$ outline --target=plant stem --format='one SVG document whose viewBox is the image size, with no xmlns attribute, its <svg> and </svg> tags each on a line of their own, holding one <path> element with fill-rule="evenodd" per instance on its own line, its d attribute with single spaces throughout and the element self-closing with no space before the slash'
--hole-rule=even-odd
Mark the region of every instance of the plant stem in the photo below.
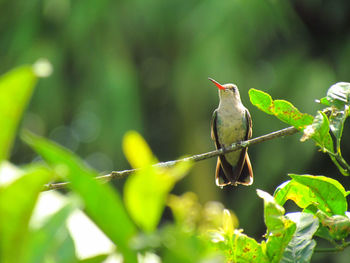
<svg viewBox="0 0 350 263">
<path fill-rule="evenodd" d="M 344 242 L 343 244 L 335 246 L 336 247 L 330 248 L 317 248 L 316 247 L 315 252 L 327 253 L 332 252 L 336 252 L 343 251 L 346 247 L 350 246 L 350 242 Z"/>
</svg>

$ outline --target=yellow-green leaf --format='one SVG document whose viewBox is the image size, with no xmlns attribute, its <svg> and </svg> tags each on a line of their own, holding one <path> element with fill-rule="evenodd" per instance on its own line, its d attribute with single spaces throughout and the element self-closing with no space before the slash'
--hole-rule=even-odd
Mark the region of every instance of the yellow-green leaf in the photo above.
<svg viewBox="0 0 350 263">
<path fill-rule="evenodd" d="M 148 166 L 158 161 L 156 159 L 153 155 L 152 152 L 146 142 L 142 137 L 140 134 L 135 131 L 130 131 L 128 132 L 127 132 L 123 140 L 123 150 L 126 157 L 129 162 L 133 168 L 138 168 Z"/>
<path fill-rule="evenodd" d="M 0 77 L 0 125 L 1 129 L 0 136 L 0 161 L 8 158 L 10 150 L 12 146 L 18 124 L 22 116 L 24 110 L 30 98 L 37 79 L 32 67 L 33 66 L 21 66 L 1 76 Z"/>
</svg>

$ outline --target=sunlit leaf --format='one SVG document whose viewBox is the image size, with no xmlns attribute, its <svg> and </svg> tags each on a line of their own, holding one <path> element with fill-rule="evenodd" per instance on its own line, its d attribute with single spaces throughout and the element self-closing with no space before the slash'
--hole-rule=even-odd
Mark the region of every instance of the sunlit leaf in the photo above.
<svg viewBox="0 0 350 263">
<path fill-rule="evenodd" d="M 9 152 L 16 134 L 16 130 L 24 110 L 30 98 L 37 80 L 37 78 L 31 66 L 21 66 L 1 76 L 0 77 L 0 125 L 1 129 L 0 136 L 0 162 L 9 156 Z"/>
<path fill-rule="evenodd" d="M 205 239 L 193 234 L 193 232 L 184 231 L 184 230 L 176 226 L 168 224 L 162 228 L 160 234 L 162 241 L 164 245 L 162 248 L 161 262 L 177 263 L 178 262 L 184 263 L 201 262 L 224 262 L 224 259 L 222 255 L 222 251 L 218 250 L 212 243 Z"/>
<path fill-rule="evenodd" d="M 154 158 L 148 146 L 140 135 L 135 132 L 127 134 L 124 139 L 124 150 L 129 162 L 137 167 L 145 167 L 129 177 L 125 184 L 124 191 L 124 196 L 125 204 L 133 220 L 145 231 L 150 232 L 154 231 L 160 219 L 165 206 L 167 196 L 176 182 L 186 174 L 190 167 L 190 163 L 181 163 L 171 168 L 160 168 L 152 167 L 151 165 L 156 158 Z"/>
<path fill-rule="evenodd" d="M 313 117 L 312 116 L 308 114 L 302 113 L 294 106 L 289 102 L 284 100 L 276 100 L 273 102 L 274 106 L 274 115 L 282 121 L 293 126 L 299 130 L 303 129 L 304 128 L 308 125 L 312 123 L 313 119 Z"/>
<path fill-rule="evenodd" d="M 339 163 L 345 171 L 345 175 L 349 175 L 350 171 L 349 170 L 349 166 L 343 158 L 342 159 L 341 152 L 341 140 L 345 121 L 349 113 L 349 106 L 345 105 L 343 110 L 332 110 L 329 118 L 330 122 L 330 128 L 336 140 L 336 146 L 338 158 L 337 157 Z"/>
<path fill-rule="evenodd" d="M 26 262 L 33 262 L 31 263 L 42 262 L 47 256 L 51 256 L 57 253 L 59 248 L 68 234 L 68 230 L 66 228 L 66 220 L 72 209 L 71 205 L 67 205 L 61 209 L 49 218 L 47 222 L 42 226 L 38 229 L 33 231 L 30 236 L 29 243 L 27 249 Z M 75 255 L 74 246 L 73 247 L 73 256 Z"/>
<path fill-rule="evenodd" d="M 264 217 L 268 232 L 280 231 L 284 229 L 284 224 L 281 220 L 280 217 L 284 215 L 285 211 L 283 207 L 277 204 L 273 197 L 269 194 L 263 191 L 258 189 L 257 193 L 260 198 L 264 199 Z"/>
<path fill-rule="evenodd" d="M 291 180 L 286 182 L 281 185 L 275 190 L 274 197 L 276 201 L 279 205 L 283 206 L 287 200 L 291 200 L 295 202 L 298 206 L 302 208 L 306 208 L 309 206 L 314 204 L 313 199 L 308 187 L 293 180 Z"/>
<path fill-rule="evenodd" d="M 335 139 L 336 146 L 335 155 L 330 156 L 332 160 L 336 165 L 341 173 L 346 176 L 350 175 L 350 166 L 345 160 L 342 156 L 341 151 L 341 141 L 345 120 L 347 119 L 349 112 L 349 106 L 344 104 L 344 108 L 341 110 L 337 109 L 333 107 L 330 111 L 329 121 L 330 123 L 330 128 Z"/>
<path fill-rule="evenodd" d="M 267 113 L 275 116 L 282 121 L 295 127 L 296 129 L 301 130 L 313 122 L 313 118 L 311 115 L 302 113 L 295 107 L 289 102 L 284 100 L 272 100 L 270 95 L 262 91 L 254 89 L 250 89 L 249 92 L 251 103 L 257 107 L 261 110 Z"/>
<path fill-rule="evenodd" d="M 342 136 L 343 128 L 345 121 L 349 113 L 349 107 L 350 106 L 346 105 L 343 110 L 336 111 L 332 111 L 329 117 L 330 124 L 330 128 L 335 137 L 337 141 L 337 149 L 340 149 L 340 141 Z"/>
<path fill-rule="evenodd" d="M 340 183 L 333 179 L 323 176 L 301 175 L 290 174 L 292 180 L 285 184 L 284 184 L 277 189 L 274 195 L 277 202 L 282 205 L 284 204 L 286 200 L 293 200 L 300 208 L 306 208 L 311 205 L 313 205 L 324 212 L 329 215 L 344 215 L 347 208 L 346 196 L 348 194 Z"/>
<path fill-rule="evenodd" d="M 187 228 L 193 229 L 201 216 L 201 210 L 202 208 L 199 202 L 198 198 L 196 194 L 192 192 L 187 192 L 179 196 L 170 194 L 167 199 L 167 205 L 170 207 L 176 223 L 181 226 Z M 222 219 L 222 213 L 220 213 L 220 219 Z M 221 224 L 218 224 L 217 227 L 221 226 Z"/>
<path fill-rule="evenodd" d="M 24 174 L 10 184 L 0 187 L 0 218 L 1 222 L 0 227 L 0 259 L 4 262 L 23 262 L 24 250 L 28 235 L 28 224 L 39 194 L 43 185 L 49 181 L 52 177 L 52 173 L 47 169 L 37 169 Z"/>
<path fill-rule="evenodd" d="M 328 106 L 333 106 L 339 109 L 343 109 L 345 105 L 349 106 L 350 102 L 350 83 L 344 82 L 338 82 L 330 87 L 327 92 L 327 96 L 326 97 L 321 99 L 320 102 L 325 105 Z"/>
<path fill-rule="evenodd" d="M 330 125 L 327 117 L 324 112 L 319 111 L 314 119 L 312 124 L 306 127 L 303 132 L 304 132 L 303 137 L 302 135 L 301 141 L 304 141 L 308 139 L 312 138 L 323 151 L 334 152 L 333 146 L 333 142 L 330 134 L 329 133 Z"/>
<path fill-rule="evenodd" d="M 296 229 L 296 224 L 291 220 L 284 216 L 285 211 L 284 208 L 277 204 L 273 197 L 267 193 L 261 190 L 257 190 L 257 194 L 264 200 L 264 217 L 265 223 L 267 227 L 267 231 L 266 238 L 267 238 L 266 245 L 266 253 L 271 262 L 279 262 L 283 255 L 285 249 L 291 240 L 294 233 Z"/>
<path fill-rule="evenodd" d="M 27 132 L 23 137 L 24 141 L 36 151 L 58 172 L 64 173 L 71 183 L 71 187 L 82 199 L 84 203 L 86 212 L 89 216 L 111 240 L 117 244 L 118 248 L 123 254 L 126 260 L 132 262 L 136 262 L 136 254 L 130 250 L 128 244 L 136 231 L 135 227 L 128 216 L 118 193 L 107 184 L 102 184 L 93 178 L 97 174 L 83 163 L 78 157 L 68 150 L 50 141 Z"/>
<path fill-rule="evenodd" d="M 175 166 L 175 167 L 167 169 L 158 169 L 153 167 L 149 167 L 137 172 L 129 177 L 124 186 L 124 196 L 125 204 L 132 218 L 144 231 L 151 232 L 155 230 L 163 212 L 168 194 L 174 186 L 176 182 L 186 174 L 190 167 L 189 163 L 183 163 Z"/>
<path fill-rule="evenodd" d="M 49 258 L 53 260 L 54 262 L 67 263 L 76 262 L 77 258 L 75 248 L 76 248 L 73 239 L 70 234 L 69 231 L 68 232 L 66 228 L 63 228 L 61 233 L 62 237 L 61 240 L 57 239 L 55 240 L 58 241 L 56 245 L 57 246 L 55 251 L 52 251 L 55 253 L 51 253 Z"/>
<path fill-rule="evenodd" d="M 234 222 L 229 211 L 230 210 L 225 209 L 223 212 L 223 230 L 227 235 L 231 236 L 233 234 L 234 228 Z"/>
<path fill-rule="evenodd" d="M 268 114 L 274 115 L 272 110 L 273 106 L 273 101 L 270 95 L 262 91 L 255 89 L 250 89 L 249 92 L 250 100 L 253 105 L 257 107 L 261 110 Z"/>
<path fill-rule="evenodd" d="M 298 212 L 294 213 L 290 213 L 285 215 L 295 223 L 297 227 L 291 241 L 290 241 L 283 254 L 282 260 L 279 262 L 288 263 L 292 263 L 296 262 L 305 263 L 310 262 L 314 249 L 316 242 L 312 239 L 314 234 L 317 230 L 319 225 L 318 219 L 314 217 L 314 215 L 307 213 L 303 213 Z"/>
<path fill-rule="evenodd" d="M 123 140 L 123 150 L 126 157 L 133 168 L 138 168 L 148 166 L 157 162 L 156 158 L 153 156 L 152 152 L 145 141 L 140 134 L 135 131 L 129 131 L 125 136 Z"/>
<path fill-rule="evenodd" d="M 318 232 L 318 235 L 326 238 L 331 237 L 327 239 L 333 240 L 331 239 L 342 240 L 350 235 L 350 219 L 348 216 L 344 215 L 335 215 L 329 216 L 321 211 L 318 211 L 316 215 L 320 221 L 321 228 Z"/>
<path fill-rule="evenodd" d="M 229 262 L 271 262 L 264 252 L 261 245 L 254 239 L 242 233 L 238 230 L 235 230 L 231 242 L 232 249 L 228 250 L 226 256 Z"/>
<path fill-rule="evenodd" d="M 154 168 L 146 168 L 141 171 L 129 176 L 129 177 L 124 186 L 124 199 L 126 207 L 132 218 L 143 230 L 149 232 L 154 231 L 159 221 L 165 205 L 167 194 L 172 188 L 175 182 L 169 176 L 169 174 L 162 173 Z"/>
</svg>

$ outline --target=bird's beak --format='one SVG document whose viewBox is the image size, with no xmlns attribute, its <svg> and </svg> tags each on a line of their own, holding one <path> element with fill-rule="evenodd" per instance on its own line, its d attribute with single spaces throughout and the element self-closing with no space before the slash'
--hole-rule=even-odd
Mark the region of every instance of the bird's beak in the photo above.
<svg viewBox="0 0 350 263">
<path fill-rule="evenodd" d="M 223 90 L 225 90 L 225 87 L 224 87 L 219 83 L 213 79 L 211 78 L 207 78 L 214 83 L 218 88 L 218 89 Z"/>
</svg>

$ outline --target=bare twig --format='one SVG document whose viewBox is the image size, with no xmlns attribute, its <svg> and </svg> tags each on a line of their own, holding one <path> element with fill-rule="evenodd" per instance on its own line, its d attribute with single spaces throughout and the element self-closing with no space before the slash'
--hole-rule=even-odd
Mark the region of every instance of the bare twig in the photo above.
<svg viewBox="0 0 350 263">
<path fill-rule="evenodd" d="M 196 162 L 219 156 L 219 155 L 239 150 L 243 148 L 247 147 L 266 141 L 285 136 L 292 135 L 299 131 L 293 127 L 289 127 L 284 129 L 280 130 L 258 137 L 248 140 L 235 143 L 227 147 L 216 150 L 179 159 L 171 161 L 161 162 L 154 165 L 156 167 L 171 167 L 178 163 L 191 161 Z M 122 178 L 127 176 L 141 169 L 128 169 L 130 170 L 117 171 L 113 171 L 109 174 L 96 177 L 96 179 L 100 181 L 107 182 L 115 178 Z M 69 182 L 63 182 L 61 183 L 54 183 L 45 185 L 43 191 L 66 188 L 69 184 Z"/>
<path fill-rule="evenodd" d="M 315 252 L 327 253 L 343 251 L 346 248 L 350 246 L 350 242 L 343 242 L 343 244 L 339 245 L 334 246 L 336 247 L 328 248 L 315 248 Z"/>
</svg>

